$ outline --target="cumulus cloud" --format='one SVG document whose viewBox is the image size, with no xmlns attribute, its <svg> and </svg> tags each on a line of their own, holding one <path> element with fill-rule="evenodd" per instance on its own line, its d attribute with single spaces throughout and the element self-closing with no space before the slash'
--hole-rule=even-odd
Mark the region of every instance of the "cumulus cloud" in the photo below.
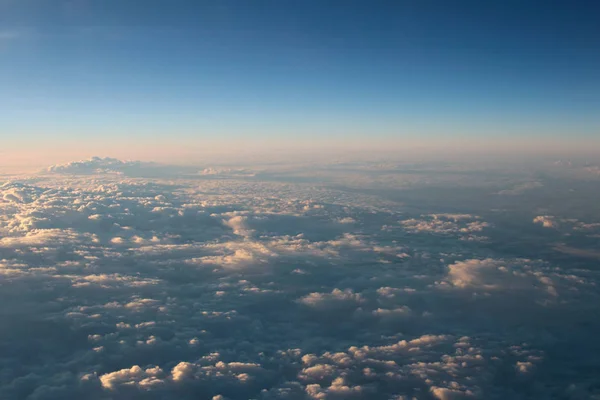
<svg viewBox="0 0 600 400">
<path fill-rule="evenodd" d="M 480 260 L 474 259 L 458 262 L 449 266 L 448 276 L 446 281 L 443 282 L 459 288 L 474 287 L 478 287 L 486 289 L 494 289 L 498 287 L 513 275 L 511 271 L 505 265 L 502 261 L 490 259 Z"/>
<path fill-rule="evenodd" d="M 583 221 L 576 218 L 563 218 L 551 215 L 540 215 L 533 218 L 533 223 L 560 233 L 567 237 L 572 236 L 579 238 L 600 238 L 600 223 L 595 221 Z"/>
<path fill-rule="evenodd" d="M 199 175 L 206 176 L 223 178 L 224 177 L 234 177 L 238 178 L 243 177 L 252 177 L 257 174 L 253 171 L 248 169 L 242 168 L 226 168 L 210 167 L 204 169 L 199 172 Z"/>
<path fill-rule="evenodd" d="M 96 156 L 89 159 L 54 165 L 48 167 L 42 171 L 42 174 L 75 176 L 79 175 L 86 176 L 100 176 L 105 175 L 119 178 L 128 177 L 165 178 L 176 176 L 196 176 L 196 170 L 192 167 L 188 167 L 171 165 L 167 165 L 151 162 L 146 162 L 134 160 L 124 160 L 108 157 L 100 157 Z"/>
<path fill-rule="evenodd" d="M 401 221 L 403 228 L 412 233 L 426 233 L 442 235 L 457 235 L 461 236 L 463 240 L 479 240 L 484 238 L 476 235 L 485 229 L 490 227 L 490 224 L 484 221 L 481 221 L 480 217 L 468 214 L 431 214 L 422 216 L 419 219 L 413 218 Z"/>
<path fill-rule="evenodd" d="M 552 216 L 545 215 L 541 216 L 537 216 L 533 219 L 533 223 L 542 225 L 545 228 L 554 228 L 558 227 L 558 221 Z"/>
<path fill-rule="evenodd" d="M 240 215 L 235 215 L 230 218 L 223 221 L 224 224 L 232 229 L 234 234 L 242 236 L 247 236 L 251 234 L 252 230 L 248 228 L 247 221 L 247 217 Z"/>
<path fill-rule="evenodd" d="M 407 316 L 411 315 L 412 311 L 409 307 L 405 306 L 400 306 L 402 307 L 398 307 L 391 309 L 387 309 L 379 308 L 373 311 L 373 314 L 377 316 L 384 317 Z"/>
<path fill-rule="evenodd" d="M 341 290 L 336 288 L 329 293 L 311 293 L 299 299 L 298 302 L 307 306 L 317 308 L 334 308 L 347 303 L 359 304 L 364 301 L 363 297 L 358 293 L 355 293 L 350 289 Z"/>
<path fill-rule="evenodd" d="M 136 386 L 145 389 L 149 389 L 153 386 L 164 384 L 164 382 L 161 378 L 164 374 L 161 368 L 155 367 L 144 369 L 136 365 L 128 368 L 102 375 L 99 378 L 103 388 L 110 390 L 116 389 L 120 386 Z"/>
<path fill-rule="evenodd" d="M 437 287 L 444 288 L 469 289 L 473 290 L 494 291 L 502 290 L 511 292 L 518 291 L 530 291 L 540 290 L 553 297 L 558 296 L 556 286 L 568 280 L 564 274 L 559 273 L 551 268 L 527 259 L 505 260 L 489 259 L 471 259 L 457 262 L 448 266 L 448 273 L 444 280 L 437 283 Z"/>
<path fill-rule="evenodd" d="M 70 162 L 65 164 L 61 164 L 53 165 L 47 168 L 46 172 L 52 173 L 71 174 L 81 174 L 85 175 L 90 174 L 122 174 L 129 169 L 142 167 L 144 163 L 137 161 L 122 161 L 118 159 L 107 157 L 93 157 L 87 160 Z"/>
</svg>

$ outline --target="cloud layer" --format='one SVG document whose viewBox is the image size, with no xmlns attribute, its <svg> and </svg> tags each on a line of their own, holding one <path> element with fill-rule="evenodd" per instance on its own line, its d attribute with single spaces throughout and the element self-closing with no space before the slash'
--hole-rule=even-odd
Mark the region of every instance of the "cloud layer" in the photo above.
<svg viewBox="0 0 600 400">
<path fill-rule="evenodd" d="M 556 251 L 557 243 L 594 245 L 598 222 L 534 208 L 513 212 L 523 233 L 513 238 L 513 219 L 506 217 L 512 203 L 491 210 L 468 202 L 463 208 L 452 205 L 461 193 L 446 196 L 447 206 L 423 206 L 428 183 L 408 184 L 399 193 L 292 180 L 272 179 L 224 169 L 225 179 L 197 179 L 193 177 L 141 178 L 109 173 L 131 165 L 109 158 L 51 168 L 51 173 L 0 183 L 0 294 L 3 322 L 0 332 L 0 397 L 10 399 L 323 399 L 594 398 L 597 394 L 598 345 L 594 336 L 598 329 L 599 277 L 593 259 Z M 504 202 L 525 203 L 522 198 L 550 186 L 546 183 L 500 197 L 498 185 L 482 184 L 479 189 Z M 538 235 L 535 243 L 547 243 L 546 249 L 531 248 L 529 235 Z"/>
</svg>

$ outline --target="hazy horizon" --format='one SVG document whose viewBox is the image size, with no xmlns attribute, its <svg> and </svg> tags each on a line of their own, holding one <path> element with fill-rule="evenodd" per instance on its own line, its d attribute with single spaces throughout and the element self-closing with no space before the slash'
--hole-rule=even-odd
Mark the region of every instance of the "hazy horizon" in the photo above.
<svg viewBox="0 0 600 400">
<path fill-rule="evenodd" d="M 34 172 L 49 165 L 64 163 L 97 157 L 110 157 L 125 160 L 135 160 L 177 165 L 207 165 L 250 164 L 258 162 L 283 162 L 298 163 L 316 161 L 322 162 L 383 160 L 413 162 L 451 162 L 460 160 L 470 162 L 484 161 L 495 162 L 536 162 L 566 160 L 595 163 L 600 161 L 600 140 L 589 140 L 580 145 L 566 140 L 557 141 L 537 139 L 522 140 L 520 146 L 513 141 L 509 143 L 505 141 L 454 139 L 427 145 L 419 142 L 401 143 L 384 141 L 363 143 L 346 140 L 340 144 L 322 144 L 307 142 L 288 144 L 277 142 L 247 143 L 240 141 L 233 144 L 200 144 L 169 142 L 161 143 L 141 144 L 134 141 L 122 143 L 119 149 L 112 149 L 110 143 L 102 142 L 80 144 L 74 148 L 52 145 L 40 145 L 35 142 L 27 146 L 7 147 L 0 151 L 0 173 L 9 170 L 15 172 Z"/>
</svg>

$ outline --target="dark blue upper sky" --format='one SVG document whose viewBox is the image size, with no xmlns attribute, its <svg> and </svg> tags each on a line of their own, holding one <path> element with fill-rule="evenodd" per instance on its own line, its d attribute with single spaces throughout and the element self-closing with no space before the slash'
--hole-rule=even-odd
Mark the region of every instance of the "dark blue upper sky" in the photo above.
<svg viewBox="0 0 600 400">
<path fill-rule="evenodd" d="M 600 3 L 592 1 L 336 1 L 288 0 L 224 1 L 0 0 L 0 124 L 3 138 L 43 134 L 65 139 L 75 135 L 174 135 L 181 138 L 204 138 L 212 135 L 302 137 L 401 137 L 466 135 L 487 136 L 567 136 L 583 139 L 600 133 Z"/>
</svg>

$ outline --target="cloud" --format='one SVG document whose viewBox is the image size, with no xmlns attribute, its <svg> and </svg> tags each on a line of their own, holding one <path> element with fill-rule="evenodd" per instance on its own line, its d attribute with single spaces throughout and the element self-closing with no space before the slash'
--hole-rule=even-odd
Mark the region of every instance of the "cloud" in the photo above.
<svg viewBox="0 0 600 400">
<path fill-rule="evenodd" d="M 448 273 L 445 279 L 437 284 L 440 288 L 449 287 L 460 289 L 469 289 L 489 291 L 506 290 L 514 291 L 519 290 L 524 290 L 528 291 L 541 289 L 556 297 L 557 294 L 554 281 L 563 277 L 559 274 L 554 273 L 539 266 L 534 266 L 532 260 L 520 259 L 507 261 L 487 258 L 489 259 L 471 259 L 457 262 L 448 266 Z"/>
<path fill-rule="evenodd" d="M 600 237 L 600 223 L 596 222 L 589 222 L 581 221 L 575 218 L 562 218 L 550 215 L 540 215 L 533 218 L 533 223 L 541 225 L 544 228 L 548 228 L 563 234 L 565 237 L 574 236 L 577 238 L 595 238 Z"/>
<path fill-rule="evenodd" d="M 473 398 L 475 397 L 473 393 L 469 391 L 464 391 L 456 389 L 445 388 L 439 387 L 431 387 L 430 391 L 434 398 L 441 400 L 452 400 Z"/>
<path fill-rule="evenodd" d="M 199 172 L 199 175 L 223 178 L 226 177 L 253 177 L 257 174 L 251 170 L 242 168 L 237 169 L 233 168 L 226 168 L 210 167 L 206 168 Z"/>
<path fill-rule="evenodd" d="M 141 162 L 133 161 L 122 161 L 114 158 L 106 157 L 92 157 L 91 159 L 82 161 L 71 162 L 63 164 L 52 165 L 45 170 L 50 173 L 87 174 L 123 174 L 123 171 L 132 168 L 137 168 L 143 165 Z"/>
<path fill-rule="evenodd" d="M 543 216 L 537 216 L 533 219 L 533 223 L 542 225 L 545 228 L 557 228 L 558 226 L 558 221 L 552 216 L 545 215 Z"/>
<path fill-rule="evenodd" d="M 537 189 L 543 187 L 543 183 L 536 181 L 526 182 L 517 184 L 511 188 L 502 190 L 497 193 L 499 195 L 509 195 L 514 196 L 521 195 L 527 191 Z"/>
<path fill-rule="evenodd" d="M 195 169 L 191 167 L 161 164 L 153 162 L 147 162 L 132 160 L 121 160 L 109 157 L 100 157 L 96 156 L 89 159 L 54 165 L 48 167 L 41 172 L 42 174 L 61 175 L 80 175 L 84 176 L 89 175 L 105 175 L 117 177 L 134 177 L 157 178 L 179 177 L 186 176 L 193 177 L 195 174 Z"/>
<path fill-rule="evenodd" d="M 575 248 L 562 244 L 558 244 L 552 248 L 563 253 L 577 256 L 585 258 L 600 259 L 600 251 L 591 250 Z"/>
<path fill-rule="evenodd" d="M 228 173 L 198 176 L 198 168 L 152 177 L 146 164 L 133 173 L 119 162 L 101 159 L 66 170 L 89 172 L 94 176 L 52 172 L 0 182 L 0 295 L 3 323 L 0 329 L 0 397 L 10 399 L 231 399 L 306 399 L 516 398 L 524 394 L 537 398 L 594 395 L 594 368 L 595 358 L 599 275 L 590 262 L 576 257 L 569 249 L 592 250 L 597 228 L 594 214 L 573 215 L 548 206 L 546 212 L 560 222 L 560 231 L 535 230 L 530 222 L 539 205 L 527 206 L 535 191 L 493 198 L 509 209 L 512 201 L 519 203 L 514 215 L 477 202 L 451 203 L 450 197 L 460 195 L 454 176 L 439 189 L 446 195 L 432 196 L 424 189 L 443 180 L 442 174 L 429 182 L 425 166 L 401 186 L 402 197 L 419 203 L 407 205 L 391 200 L 396 195 L 390 187 L 380 193 L 364 174 L 383 169 L 335 166 L 335 185 L 295 180 L 304 170 L 287 170 L 276 176 L 235 177 Z M 392 168 L 384 180 L 403 182 Z M 443 206 L 429 202 L 433 198 L 449 202 Z M 557 234 L 565 245 L 556 252 Z"/>
<path fill-rule="evenodd" d="M 252 230 L 248 228 L 247 221 L 247 217 L 240 215 L 235 215 L 230 218 L 222 221 L 225 225 L 233 229 L 233 233 L 237 235 L 244 236 L 249 236 L 252 232 Z"/>
<path fill-rule="evenodd" d="M 336 308 L 344 304 L 359 304 L 364 301 L 364 300 L 360 294 L 354 292 L 350 289 L 341 290 L 336 288 L 331 291 L 331 293 L 311 293 L 299 299 L 298 302 L 307 306 L 322 309 Z"/>
<path fill-rule="evenodd" d="M 343 377 L 339 377 L 332 381 L 330 386 L 324 388 L 317 384 L 311 384 L 306 386 L 306 392 L 309 399 L 321 399 L 334 398 L 345 399 L 358 398 L 358 396 L 362 394 L 363 390 L 361 386 L 348 386 L 348 385 Z"/>
<path fill-rule="evenodd" d="M 427 233 L 441 235 L 460 235 L 463 240 L 480 240 L 486 238 L 475 235 L 492 225 L 488 223 L 480 220 L 480 217 L 468 214 L 431 214 L 429 215 L 424 215 L 419 219 L 413 218 L 401 221 L 401 224 L 406 231 L 413 233 Z"/>
<path fill-rule="evenodd" d="M 136 365 L 135 366 L 110 373 L 105 374 L 99 377 L 102 387 L 109 390 L 114 390 L 121 386 L 136 386 L 142 389 L 150 389 L 154 386 L 162 385 L 164 382 L 161 378 L 164 374 L 163 370 L 157 367 L 143 369 Z"/>
<path fill-rule="evenodd" d="M 373 311 L 373 314 L 377 316 L 385 318 L 388 317 L 395 317 L 410 316 L 412 312 L 412 311 L 409 307 L 405 306 L 400 306 L 402 307 L 398 307 L 391 309 L 387 309 L 379 308 Z"/>
<path fill-rule="evenodd" d="M 443 284 L 448 284 L 458 288 L 464 288 L 471 287 L 487 289 L 496 289 L 508 279 L 510 279 L 514 276 L 513 272 L 509 270 L 502 261 L 490 259 L 480 260 L 475 259 L 458 262 L 447 267 L 449 268 L 447 279 Z"/>
</svg>

